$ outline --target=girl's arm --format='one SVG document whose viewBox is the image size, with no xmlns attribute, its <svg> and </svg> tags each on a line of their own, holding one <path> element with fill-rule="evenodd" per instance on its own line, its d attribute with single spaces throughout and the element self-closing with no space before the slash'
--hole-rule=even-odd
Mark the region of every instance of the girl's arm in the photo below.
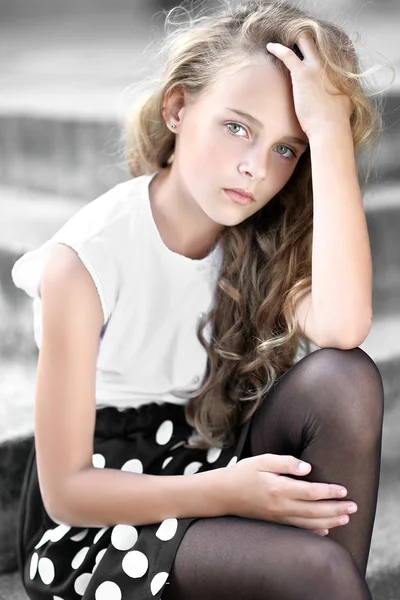
<svg viewBox="0 0 400 600">
<path fill-rule="evenodd" d="M 314 202 L 313 246 L 312 251 L 312 299 L 307 320 L 315 324 L 315 328 L 324 339 L 324 345 L 329 345 L 352 348 L 362 343 L 369 333 L 372 323 L 372 259 L 366 219 L 358 179 L 352 135 L 350 124 L 338 124 L 334 126 L 328 125 L 309 138 L 310 145 Z"/>
<path fill-rule="evenodd" d="M 100 333 L 103 325 L 103 315 L 99 297 L 91 277 L 76 253 L 69 247 L 61 244 L 55 246 L 43 276 L 41 289 L 42 307 L 42 342 L 39 356 L 35 400 L 35 438 L 39 479 L 44 505 L 50 517 L 57 522 L 73 526 L 98 527 L 123 523 L 140 525 L 160 522 L 166 518 L 218 516 L 225 514 L 226 493 L 223 487 L 220 469 L 192 475 L 162 476 L 124 472 L 117 469 L 97 469 L 92 466 L 93 444 L 95 421 L 95 373 Z"/>
</svg>

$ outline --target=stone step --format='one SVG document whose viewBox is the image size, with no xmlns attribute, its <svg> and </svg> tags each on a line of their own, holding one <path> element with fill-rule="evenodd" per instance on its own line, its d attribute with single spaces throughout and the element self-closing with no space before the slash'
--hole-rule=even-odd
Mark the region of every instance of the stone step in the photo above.
<svg viewBox="0 0 400 600">
<path fill-rule="evenodd" d="M 49 0 L 36 1 L 34 9 L 22 0 L 7 0 L 0 23 L 0 32 L 5 58 L 0 60 L 0 80 L 5 82 L 0 97 L 0 143 L 1 179 L 4 183 L 23 186 L 68 196 L 78 196 L 87 200 L 107 189 L 126 175 L 123 155 L 122 126 L 132 101 L 140 89 L 145 74 L 153 75 L 158 62 L 152 62 L 154 43 L 162 32 L 162 18 L 152 18 L 152 14 L 164 5 L 174 3 L 152 0 L 119 0 L 111 5 L 104 0 L 100 4 L 93 2 L 53 3 Z M 384 58 L 395 66 L 400 65 L 397 36 L 392 24 L 396 18 L 395 9 L 386 1 L 385 10 L 375 10 L 367 5 L 361 10 L 351 10 L 352 3 L 346 1 L 346 28 L 361 33 L 360 51 L 379 49 L 382 54 L 374 53 L 366 59 L 366 65 L 385 64 Z M 387 87 L 384 134 L 378 149 L 372 177 L 383 180 L 400 179 L 397 156 L 400 137 L 400 122 L 397 116 L 400 103 L 400 81 L 390 82 L 394 75 L 387 68 L 374 86 L 377 90 Z M 320 12 L 342 21 L 336 3 L 320 6 Z"/>
</svg>

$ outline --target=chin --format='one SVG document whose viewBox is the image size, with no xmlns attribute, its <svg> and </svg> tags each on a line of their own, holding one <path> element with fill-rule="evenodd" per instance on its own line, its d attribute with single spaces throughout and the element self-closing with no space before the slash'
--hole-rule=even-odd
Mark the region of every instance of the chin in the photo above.
<svg viewBox="0 0 400 600">
<path fill-rule="evenodd" d="M 225 214 L 214 215 L 214 216 L 209 215 L 214 221 L 222 226 L 228 226 L 226 227 L 234 226 L 239 224 L 249 217 L 251 215 L 244 215 L 229 213 L 225 212 Z"/>
</svg>

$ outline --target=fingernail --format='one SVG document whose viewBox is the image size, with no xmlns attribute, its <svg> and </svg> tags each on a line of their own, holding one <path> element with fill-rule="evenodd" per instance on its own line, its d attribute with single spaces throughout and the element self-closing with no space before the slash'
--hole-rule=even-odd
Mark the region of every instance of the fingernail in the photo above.
<svg viewBox="0 0 400 600">
<path fill-rule="evenodd" d="M 345 488 L 341 488 L 343 489 L 340 489 L 339 494 L 342 496 L 346 496 L 347 494 L 347 490 Z"/>
<path fill-rule="evenodd" d="M 348 513 L 350 514 L 354 514 L 353 513 L 357 512 L 357 506 L 355 505 L 350 505 L 348 509 Z"/>
<path fill-rule="evenodd" d="M 348 516 L 344 516 L 342 517 L 341 517 L 339 521 L 341 525 L 342 524 L 347 524 L 349 522 L 349 518 Z"/>
<path fill-rule="evenodd" d="M 298 471 L 302 473 L 304 473 L 308 471 L 310 465 L 308 463 L 302 462 L 298 464 Z"/>
</svg>

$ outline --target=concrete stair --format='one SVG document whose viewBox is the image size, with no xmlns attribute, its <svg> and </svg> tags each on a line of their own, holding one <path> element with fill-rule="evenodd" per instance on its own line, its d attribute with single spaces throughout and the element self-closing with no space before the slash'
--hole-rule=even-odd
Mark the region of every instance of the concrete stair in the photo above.
<svg viewBox="0 0 400 600">
<path fill-rule="evenodd" d="M 0 574 L 0 600 L 27 600 L 17 574 L 14 546 L 17 502 L 26 459 L 32 443 L 34 390 L 35 386 L 37 351 L 33 341 L 31 300 L 12 284 L 10 270 L 19 256 L 45 241 L 81 206 L 129 176 L 124 164 L 122 126 L 134 94 L 130 84 L 140 83 L 150 24 L 150 12 L 142 16 L 129 0 L 117 0 L 112 13 L 105 8 L 109 3 L 102 0 L 100 13 L 90 12 L 85 19 L 82 6 L 75 15 L 62 16 L 53 7 L 46 20 L 32 11 L 15 25 L 0 23 L 0 37 L 8 49 L 7 61 L 0 58 L 0 82 L 6 83 L 0 99 L 0 315 L 0 461 Z M 361 346 L 378 364 L 385 387 L 385 414 L 381 481 L 375 526 L 367 575 L 374 600 L 400 600 L 400 519 L 398 510 L 400 493 L 399 447 L 400 413 L 400 254 L 398 240 L 400 228 L 400 172 L 398 158 L 400 143 L 400 85 L 389 88 L 386 98 L 385 131 L 377 154 L 371 184 L 363 195 L 373 256 L 374 277 L 373 300 L 374 322 L 369 336 Z M 11 12 L 22 6 L 22 0 L 7 0 Z M 47 11 L 49 2 L 42 0 L 38 4 Z M 399 65 L 400 52 L 391 56 Z M 386 56 L 390 52 L 386 35 Z"/>
</svg>

